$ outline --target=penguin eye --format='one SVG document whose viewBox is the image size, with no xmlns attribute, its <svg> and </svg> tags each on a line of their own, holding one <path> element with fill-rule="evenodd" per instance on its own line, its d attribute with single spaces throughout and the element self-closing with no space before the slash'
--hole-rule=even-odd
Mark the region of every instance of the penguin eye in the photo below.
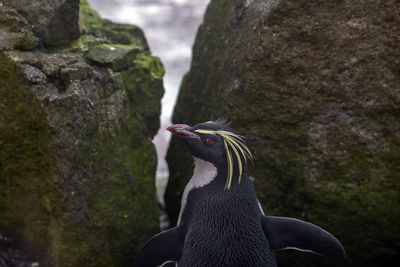
<svg viewBox="0 0 400 267">
<path fill-rule="evenodd" d="M 216 140 L 211 138 L 207 138 L 206 141 L 206 142 L 210 144 L 214 144 L 216 141 Z"/>
</svg>

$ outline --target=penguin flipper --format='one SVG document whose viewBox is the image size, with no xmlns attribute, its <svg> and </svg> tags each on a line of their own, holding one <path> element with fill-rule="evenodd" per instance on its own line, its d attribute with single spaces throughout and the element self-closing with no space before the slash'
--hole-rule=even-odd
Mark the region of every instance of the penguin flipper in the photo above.
<svg viewBox="0 0 400 267">
<path fill-rule="evenodd" d="M 143 247 L 139 253 L 135 260 L 134 267 L 150 267 L 161 266 L 167 262 L 176 262 L 180 259 L 185 238 L 185 234 L 181 232 L 179 227 L 174 227 L 174 228 L 167 230 L 156 235 L 151 238 Z"/>
<path fill-rule="evenodd" d="M 270 243 L 271 248 L 275 250 L 294 249 L 312 252 L 323 255 L 338 261 L 344 261 L 346 258 L 346 254 L 344 249 L 340 242 L 331 234 L 319 227 L 313 224 L 300 220 L 292 218 L 268 216 L 262 216 L 262 227 L 265 234 Z"/>
</svg>

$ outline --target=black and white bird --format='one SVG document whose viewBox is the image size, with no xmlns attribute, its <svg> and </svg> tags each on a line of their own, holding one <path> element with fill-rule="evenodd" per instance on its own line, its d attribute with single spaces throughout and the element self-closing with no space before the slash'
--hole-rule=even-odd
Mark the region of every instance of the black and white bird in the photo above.
<svg viewBox="0 0 400 267">
<path fill-rule="evenodd" d="M 271 267 L 276 266 L 274 250 L 293 249 L 308 251 L 327 256 L 339 261 L 346 259 L 346 254 L 341 244 L 333 235 L 313 224 L 292 218 L 265 216 L 262 209 L 249 176 L 243 171 L 248 160 L 252 158 L 251 152 L 245 144 L 244 137 L 239 135 L 232 131 L 224 120 L 198 124 L 192 127 L 184 124 L 177 124 L 166 128 L 185 143 L 193 156 L 195 164 L 194 173 L 184 191 L 177 226 L 155 236 L 145 244 L 136 259 L 135 266 L 140 267 L 148 267 L 161 266 L 168 262 L 176 262 L 179 267 L 210 266 L 256 266 Z"/>
</svg>

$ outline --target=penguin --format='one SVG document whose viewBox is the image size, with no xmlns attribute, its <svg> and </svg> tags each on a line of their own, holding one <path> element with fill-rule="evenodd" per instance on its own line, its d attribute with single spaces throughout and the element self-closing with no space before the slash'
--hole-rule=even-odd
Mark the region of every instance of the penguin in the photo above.
<svg viewBox="0 0 400 267">
<path fill-rule="evenodd" d="M 178 124 L 172 125 L 166 129 L 184 142 L 194 158 L 194 173 L 184 190 L 181 202 L 181 209 L 176 227 L 160 233 L 151 238 L 143 247 L 135 259 L 134 267 L 147 267 L 162 266 L 168 263 L 176 263 L 179 267 L 212 266 L 251 266 L 276 267 L 275 250 L 294 249 L 311 252 L 326 256 L 338 261 L 344 261 L 346 257 L 345 250 L 339 241 L 331 234 L 314 224 L 293 218 L 266 216 L 263 211 L 259 202 L 251 180 L 244 170 L 245 165 L 252 157 L 251 152 L 245 143 L 245 138 L 232 130 L 226 120 L 218 120 L 198 124 L 192 127 L 185 124 Z"/>
</svg>

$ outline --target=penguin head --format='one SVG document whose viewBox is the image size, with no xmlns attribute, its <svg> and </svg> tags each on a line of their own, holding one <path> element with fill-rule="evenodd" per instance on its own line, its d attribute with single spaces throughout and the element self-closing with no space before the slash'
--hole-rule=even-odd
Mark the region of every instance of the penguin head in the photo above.
<svg viewBox="0 0 400 267">
<path fill-rule="evenodd" d="M 186 145 L 194 157 L 198 158 L 211 163 L 218 169 L 222 169 L 226 170 L 227 174 L 226 188 L 230 188 L 234 174 L 237 173 L 240 183 L 243 168 L 248 159 L 251 159 L 251 153 L 244 142 L 244 137 L 235 133 L 224 120 L 220 120 L 216 121 L 211 121 L 190 126 L 185 124 L 177 124 L 169 126 L 167 129 L 176 136 L 180 138 Z"/>
</svg>

